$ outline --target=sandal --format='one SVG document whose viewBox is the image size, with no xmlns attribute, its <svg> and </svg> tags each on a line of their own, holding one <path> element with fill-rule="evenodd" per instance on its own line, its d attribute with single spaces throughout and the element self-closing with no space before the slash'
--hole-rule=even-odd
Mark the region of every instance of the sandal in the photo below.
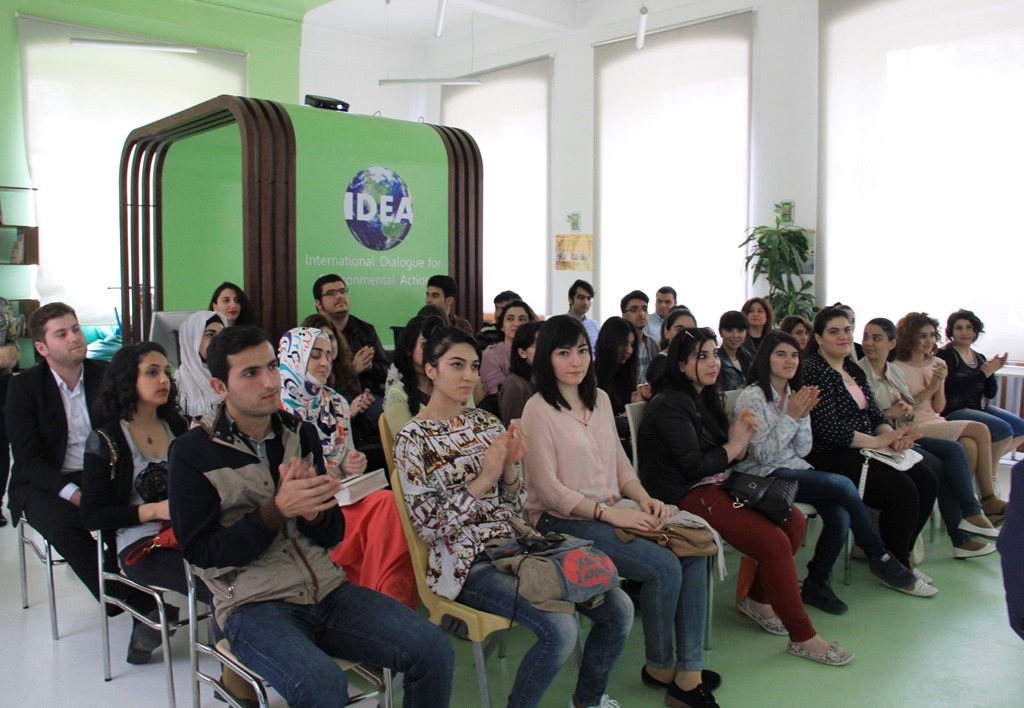
<svg viewBox="0 0 1024 708">
<path fill-rule="evenodd" d="M 1008 502 L 997 497 L 993 494 L 983 496 L 980 500 L 983 512 L 990 518 L 994 516 L 1003 517 L 1005 513 Z"/>
</svg>

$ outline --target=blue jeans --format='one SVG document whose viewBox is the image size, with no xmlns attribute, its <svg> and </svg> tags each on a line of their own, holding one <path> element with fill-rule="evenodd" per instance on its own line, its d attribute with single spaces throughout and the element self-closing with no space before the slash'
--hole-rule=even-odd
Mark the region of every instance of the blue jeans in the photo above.
<svg viewBox="0 0 1024 708">
<path fill-rule="evenodd" d="M 971 540 L 970 535 L 958 530 L 958 525 L 963 518 L 983 513 L 974 492 L 972 475 L 964 448 L 959 442 L 939 438 L 923 437 L 917 441 L 917 449 L 924 457 L 924 461 L 935 474 L 938 480 L 938 494 L 937 499 L 940 512 L 953 545 L 960 546 Z"/>
<path fill-rule="evenodd" d="M 954 421 L 963 420 L 981 422 L 989 428 L 993 443 L 1002 441 L 1012 437 L 1019 437 L 1024 436 L 1024 420 L 1009 412 L 990 404 L 984 411 L 968 408 L 960 409 L 944 417 L 948 420 Z"/>
<path fill-rule="evenodd" d="M 404 605 L 380 593 L 346 582 L 314 605 L 301 605 L 279 601 L 246 604 L 230 616 L 224 629 L 233 651 L 244 664 L 258 673 L 292 706 L 344 706 L 348 696 L 348 679 L 331 657 L 337 657 L 404 672 L 404 707 L 449 705 L 454 654 L 449 640 L 440 629 Z"/>
<path fill-rule="evenodd" d="M 520 662 L 507 706 L 518 708 L 538 706 L 546 690 L 577 645 L 579 626 L 574 614 L 539 610 L 516 592 L 517 578 L 499 571 L 486 558 L 473 565 L 456 601 L 470 607 L 513 619 L 535 634 L 538 640 L 526 653 Z M 592 610 L 577 605 L 578 611 L 594 621 L 586 641 L 574 695 L 582 705 L 596 705 L 606 691 L 609 675 L 625 645 L 633 621 L 633 606 L 627 595 L 617 587 L 605 594 L 604 602 Z M 448 705 L 439 701 L 434 705 Z"/>
<path fill-rule="evenodd" d="M 651 667 L 664 669 L 675 666 L 677 670 L 698 671 L 703 668 L 703 643 L 708 595 L 706 571 L 707 558 L 701 557 L 678 557 L 669 550 L 650 540 L 639 538 L 627 543 L 619 539 L 611 525 L 598 521 L 561 519 L 544 513 L 536 525 L 542 533 L 554 531 L 593 541 L 595 547 L 607 554 L 615 564 L 621 577 L 642 583 L 640 606 L 644 632 L 646 661 Z M 677 650 L 673 653 L 673 633 Z"/>
<path fill-rule="evenodd" d="M 823 525 L 812 559 L 808 564 L 808 578 L 819 584 L 826 584 L 835 562 L 845 543 L 848 534 L 852 528 L 855 541 L 870 559 L 880 559 L 887 551 L 883 541 L 873 528 L 869 514 L 859 495 L 857 488 L 850 479 L 842 475 L 815 469 L 797 469 L 781 468 L 775 470 L 771 475 L 780 479 L 799 482 L 796 501 L 813 505 L 821 517 Z"/>
</svg>

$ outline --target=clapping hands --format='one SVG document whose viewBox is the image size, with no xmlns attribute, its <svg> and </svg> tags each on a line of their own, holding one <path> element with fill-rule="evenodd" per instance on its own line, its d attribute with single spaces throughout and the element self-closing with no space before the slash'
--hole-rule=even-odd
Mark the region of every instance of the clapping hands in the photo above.
<svg viewBox="0 0 1024 708">
<path fill-rule="evenodd" d="M 787 414 L 795 420 L 799 420 L 807 416 L 810 411 L 815 407 L 820 400 L 820 389 L 816 386 L 804 386 L 799 390 L 790 394 L 787 410 Z"/>
</svg>

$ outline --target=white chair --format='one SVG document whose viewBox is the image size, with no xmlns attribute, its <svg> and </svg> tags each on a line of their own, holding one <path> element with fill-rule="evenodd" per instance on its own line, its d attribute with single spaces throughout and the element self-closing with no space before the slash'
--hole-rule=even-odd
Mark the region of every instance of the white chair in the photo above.
<svg viewBox="0 0 1024 708">
<path fill-rule="evenodd" d="M 161 633 L 163 660 L 169 707 L 175 708 L 176 704 L 169 639 L 172 631 L 188 623 L 190 618 L 185 618 L 175 622 L 169 622 L 164 594 L 171 590 L 141 584 L 136 582 L 119 572 L 104 571 L 104 554 L 103 531 L 97 534 L 97 558 L 99 574 L 101 629 L 103 652 L 104 680 L 110 682 L 112 678 L 110 654 L 109 619 L 107 612 L 107 604 L 118 607 L 144 625 Z M 121 599 L 108 593 L 108 587 L 110 583 L 119 584 L 150 596 L 155 602 L 159 619 L 153 620 Z M 198 621 L 209 617 L 209 612 L 198 614 Z"/>
<path fill-rule="evenodd" d="M 26 527 L 30 525 L 23 512 L 18 524 L 18 545 L 22 608 L 27 609 L 29 605 L 28 598 L 25 547 L 30 548 L 35 556 L 45 565 L 52 638 L 55 642 L 59 637 L 56 609 L 53 570 L 54 565 L 62 565 L 67 562 L 61 558 L 54 560 L 51 544 L 40 535 L 42 542 L 42 548 L 37 545 L 36 541 L 26 535 Z"/>
<path fill-rule="evenodd" d="M 195 580 L 192 569 L 186 561 L 184 565 L 188 589 L 189 637 L 193 708 L 200 708 L 200 684 L 205 684 L 213 689 L 216 695 L 234 708 L 245 708 L 230 694 L 223 687 L 217 676 L 205 673 L 199 668 L 199 656 L 203 655 L 215 659 L 221 668 L 228 667 L 251 685 L 255 692 L 260 708 L 268 708 L 269 702 L 265 681 L 261 676 L 241 663 L 231 651 L 228 640 L 222 639 L 214 645 L 201 642 L 198 635 L 198 623 L 209 614 L 199 614 Z M 371 687 L 367 690 L 349 696 L 347 705 L 355 705 L 375 699 L 382 708 L 392 708 L 392 671 L 386 668 L 378 675 L 372 668 L 363 664 L 332 657 L 339 667 L 345 673 L 354 674 Z"/>
</svg>

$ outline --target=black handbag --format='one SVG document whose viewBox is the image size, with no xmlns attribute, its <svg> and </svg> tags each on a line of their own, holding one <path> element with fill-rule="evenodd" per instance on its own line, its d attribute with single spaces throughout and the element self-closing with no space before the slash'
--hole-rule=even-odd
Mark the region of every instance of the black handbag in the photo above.
<svg viewBox="0 0 1024 708">
<path fill-rule="evenodd" d="M 738 508 L 745 506 L 759 512 L 778 525 L 785 522 L 794 502 L 798 487 L 798 482 L 768 477 L 761 477 L 741 472 L 733 471 L 721 487 L 733 500 L 733 507 Z"/>
</svg>

